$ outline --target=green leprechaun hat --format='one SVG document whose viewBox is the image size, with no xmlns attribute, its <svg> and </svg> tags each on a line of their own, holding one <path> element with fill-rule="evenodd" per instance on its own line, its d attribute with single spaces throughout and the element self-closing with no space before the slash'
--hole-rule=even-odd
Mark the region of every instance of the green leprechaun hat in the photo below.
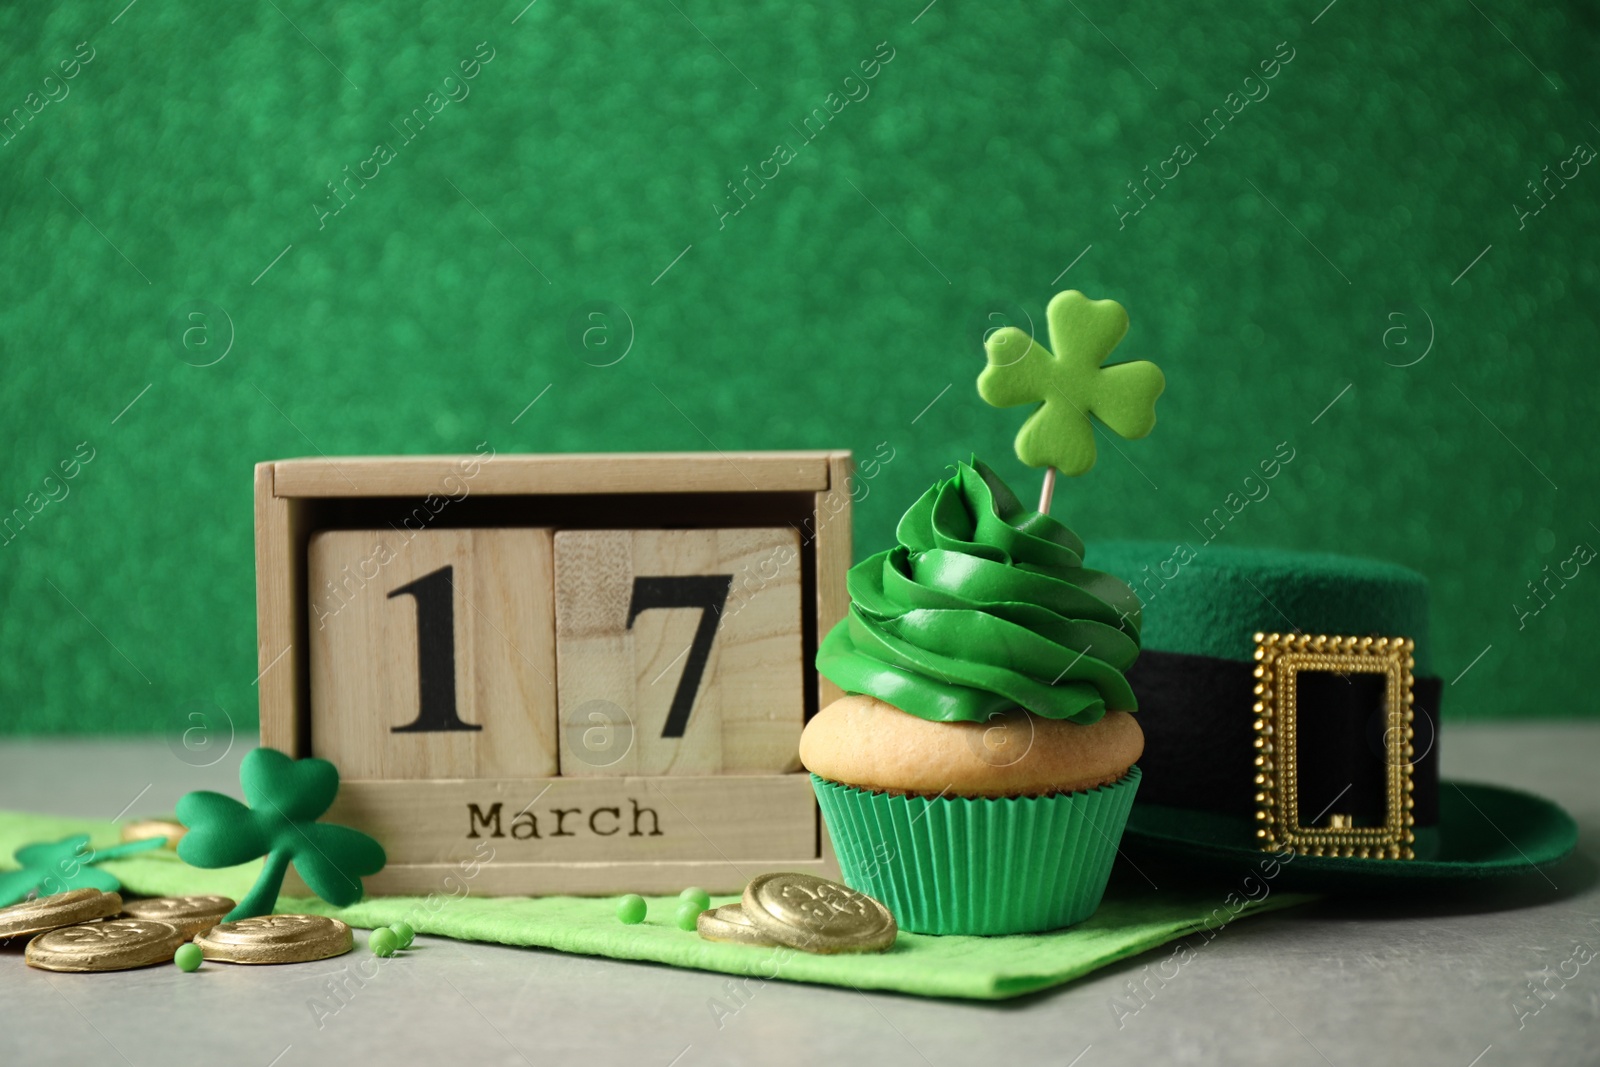
<svg viewBox="0 0 1600 1067">
<path fill-rule="evenodd" d="M 1293 854 L 1293 882 L 1318 887 L 1424 880 L 1475 879 L 1528 873 L 1558 862 L 1576 847 L 1577 826 L 1566 812 L 1543 798 L 1496 786 L 1440 780 L 1437 724 L 1444 687 L 1429 661 L 1427 579 L 1391 563 L 1326 554 L 1224 547 L 1197 538 L 1179 543 L 1112 542 L 1095 545 L 1087 562 L 1132 584 L 1144 605 L 1141 656 L 1129 673 L 1145 735 L 1144 781 L 1123 842 L 1128 851 L 1223 865 L 1250 864 L 1270 853 Z"/>
</svg>

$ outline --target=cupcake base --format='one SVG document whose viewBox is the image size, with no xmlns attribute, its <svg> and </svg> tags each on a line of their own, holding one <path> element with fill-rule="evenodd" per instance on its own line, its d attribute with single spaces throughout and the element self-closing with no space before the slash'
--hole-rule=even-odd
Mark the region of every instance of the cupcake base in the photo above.
<svg viewBox="0 0 1600 1067">
<path fill-rule="evenodd" d="M 812 781 L 846 884 L 888 906 L 902 930 L 930 934 L 993 935 L 1041 932 L 1079 923 L 1098 909 L 1142 772 L 1135 765 L 1117 782 L 1100 788 L 1051 796 L 992 799 L 895 795 L 866 791 L 813 775 Z"/>
</svg>

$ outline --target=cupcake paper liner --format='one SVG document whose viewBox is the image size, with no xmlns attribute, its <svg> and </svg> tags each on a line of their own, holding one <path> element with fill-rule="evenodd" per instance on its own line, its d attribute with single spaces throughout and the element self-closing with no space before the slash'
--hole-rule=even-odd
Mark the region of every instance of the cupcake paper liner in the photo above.
<svg viewBox="0 0 1600 1067">
<path fill-rule="evenodd" d="M 1069 926 L 1088 918 L 1099 906 L 1142 773 L 1135 766 L 1118 782 L 1097 789 L 1045 797 L 981 798 L 902 796 L 863 790 L 812 775 L 812 782 L 847 885 L 887 905 L 902 929 L 927 934 L 995 935 L 1038 932 Z"/>
</svg>

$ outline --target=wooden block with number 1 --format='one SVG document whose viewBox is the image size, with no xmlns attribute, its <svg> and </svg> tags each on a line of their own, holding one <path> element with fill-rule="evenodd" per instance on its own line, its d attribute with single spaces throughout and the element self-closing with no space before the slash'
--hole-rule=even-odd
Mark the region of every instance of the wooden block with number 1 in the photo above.
<svg viewBox="0 0 1600 1067">
<path fill-rule="evenodd" d="M 567 530 L 555 535 L 557 660 L 560 715 L 560 773 L 564 776 L 751 773 L 789 772 L 798 769 L 797 748 L 804 717 L 799 533 L 790 527 L 668 530 Z"/>
<path fill-rule="evenodd" d="M 344 779 L 524 778 L 552 775 L 557 772 L 552 532 L 547 529 L 390 529 L 378 531 L 338 530 L 316 533 L 309 542 L 308 563 L 312 755 L 334 761 Z"/>
</svg>

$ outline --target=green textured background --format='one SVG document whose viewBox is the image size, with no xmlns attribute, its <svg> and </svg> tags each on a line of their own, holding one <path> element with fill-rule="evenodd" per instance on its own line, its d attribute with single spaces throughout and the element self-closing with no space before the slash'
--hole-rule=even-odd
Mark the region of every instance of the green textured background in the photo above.
<svg viewBox="0 0 1600 1067">
<path fill-rule="evenodd" d="M 1434 5 L 1153 3 L 808 5 L 792 3 L 393 5 L 77 1 L 0 9 L 0 114 L 22 107 L 81 40 L 96 58 L 0 147 L 0 348 L 5 403 L 0 515 L 18 507 L 85 440 L 95 458 L 0 551 L 0 731 L 178 731 L 192 702 L 212 702 L 254 730 L 251 464 L 301 454 L 630 449 L 893 448 L 858 510 L 858 555 L 884 544 L 900 511 L 952 460 L 975 450 L 1030 488 L 1008 445 L 1023 413 L 988 410 L 974 394 L 983 324 L 1037 318 L 1058 287 L 1123 301 L 1134 323 L 1119 356 L 1157 359 L 1170 382 L 1153 437 L 1103 451 L 1095 471 L 1059 492 L 1057 511 L 1087 537 L 1183 538 L 1285 440 L 1297 456 L 1218 541 L 1374 553 L 1420 569 L 1435 583 L 1435 655 L 1451 716 L 1593 715 L 1591 652 L 1600 631 L 1592 567 L 1519 624 L 1528 584 L 1583 542 L 1597 543 L 1595 254 L 1600 177 L 1589 164 L 1534 217 L 1528 185 L 1599 138 L 1595 6 Z M 408 145 L 396 125 L 486 40 L 494 60 Z M 1208 144 L 1195 127 L 1283 43 L 1295 58 Z M 895 58 L 809 142 L 796 130 L 886 40 Z M 396 157 L 321 230 L 315 205 L 383 140 Z M 798 152 L 737 216 L 718 221 L 730 183 L 784 142 Z M 1183 141 L 1198 155 L 1135 217 L 1126 187 Z M 217 306 L 187 344 L 168 332 L 197 299 Z"/>
</svg>

